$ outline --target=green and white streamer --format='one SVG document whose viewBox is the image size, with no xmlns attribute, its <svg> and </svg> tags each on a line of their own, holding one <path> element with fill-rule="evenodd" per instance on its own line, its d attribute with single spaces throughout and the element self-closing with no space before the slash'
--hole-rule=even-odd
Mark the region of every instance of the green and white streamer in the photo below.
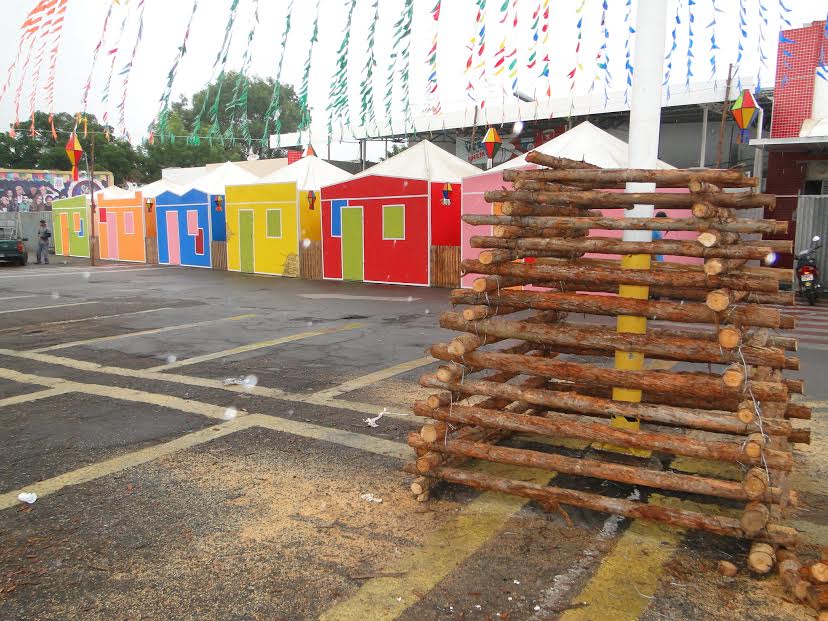
<svg viewBox="0 0 828 621">
<path fill-rule="evenodd" d="M 187 25 L 182 43 L 178 50 L 172 66 L 168 74 L 168 79 L 161 97 L 159 113 L 157 117 L 157 136 L 162 143 L 167 139 L 173 141 L 174 137 L 169 129 L 169 103 L 174 83 L 177 76 L 178 69 L 180 62 L 187 51 L 187 45 L 193 20 L 198 7 L 198 0 L 194 0 L 192 10 Z"/>
<path fill-rule="evenodd" d="M 363 76 L 360 94 L 361 98 L 360 125 L 367 131 L 367 124 L 372 123 L 376 128 L 376 117 L 374 103 L 374 99 L 373 76 L 376 63 L 374 52 L 374 47 L 376 31 L 376 26 L 379 20 L 379 0 L 374 0 L 372 7 L 374 11 L 374 15 L 369 27 L 367 41 L 367 56 L 366 63 L 363 69 Z"/>
<path fill-rule="evenodd" d="M 214 62 L 211 72 L 211 76 L 208 82 L 204 100 L 194 122 L 190 140 L 192 144 L 198 145 L 201 139 L 200 135 L 200 131 L 202 127 L 203 118 L 207 110 L 207 104 L 209 97 L 209 89 L 216 74 L 217 68 L 222 67 L 218 79 L 218 92 L 216 98 L 215 110 L 216 124 L 217 126 L 218 102 L 221 91 L 221 85 L 224 75 L 224 69 L 226 65 L 227 59 L 232 38 L 232 30 L 236 19 L 239 0 L 231 0 L 228 19 L 222 44 Z M 211 126 L 211 133 L 213 129 Z"/>
<path fill-rule="evenodd" d="M 309 82 L 312 60 L 314 46 L 318 41 L 318 34 L 319 30 L 318 26 L 319 14 L 319 0 L 317 0 L 312 35 L 309 44 L 308 55 L 304 67 L 302 81 L 299 93 L 299 104 L 301 115 L 298 130 L 301 132 L 309 128 L 311 123 L 311 117 L 308 105 Z"/>
<path fill-rule="evenodd" d="M 231 101 L 226 105 L 226 110 L 230 115 L 228 126 L 225 131 L 225 139 L 229 140 L 232 145 L 235 140 L 235 120 L 239 119 L 241 137 L 249 147 L 253 141 L 250 132 L 250 123 L 248 111 L 249 83 L 247 76 L 252 58 L 252 44 L 259 21 L 259 0 L 253 0 L 253 20 L 247 38 L 247 46 L 244 53 L 241 67 L 236 80 Z"/>
<path fill-rule="evenodd" d="M 405 0 L 404 11 L 400 21 L 402 26 L 395 35 L 400 40 L 404 41 L 401 53 L 402 68 L 401 73 L 401 90 L 403 102 L 404 124 L 404 132 L 408 134 L 409 126 L 413 131 L 414 127 L 413 119 L 411 114 L 410 97 L 410 86 L 409 88 L 411 64 L 410 55 L 411 39 L 414 5 L 414 0 Z M 397 41 L 394 42 L 396 47 Z"/>
<path fill-rule="evenodd" d="M 350 127 L 350 115 L 348 85 L 348 63 L 350 36 L 353 13 L 357 0 L 350 0 L 347 15 L 342 42 L 337 52 L 336 68 L 329 96 L 328 113 L 328 135 L 332 135 L 333 116 L 340 120 L 344 117 L 345 127 Z"/>
<path fill-rule="evenodd" d="M 280 50 L 280 57 L 277 65 L 277 69 L 274 86 L 269 107 L 265 114 L 263 134 L 261 140 L 262 147 L 266 149 L 269 145 L 269 125 L 271 121 L 273 122 L 274 132 L 277 136 L 277 148 L 280 144 L 281 126 L 281 101 L 280 103 L 282 83 L 281 80 L 283 63 L 286 55 L 286 49 L 288 37 L 291 27 L 291 20 L 294 1 L 292 0 L 288 3 L 285 27 L 282 36 Z"/>
</svg>

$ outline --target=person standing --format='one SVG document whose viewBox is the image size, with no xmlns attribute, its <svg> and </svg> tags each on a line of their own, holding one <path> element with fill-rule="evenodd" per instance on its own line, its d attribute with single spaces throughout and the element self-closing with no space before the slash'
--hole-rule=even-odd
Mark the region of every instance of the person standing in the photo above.
<svg viewBox="0 0 828 621">
<path fill-rule="evenodd" d="M 37 258 L 36 263 L 40 264 L 42 259 L 44 264 L 49 264 L 49 243 L 52 235 L 48 228 L 45 220 L 40 220 L 40 225 L 38 231 L 38 239 Z"/>
</svg>

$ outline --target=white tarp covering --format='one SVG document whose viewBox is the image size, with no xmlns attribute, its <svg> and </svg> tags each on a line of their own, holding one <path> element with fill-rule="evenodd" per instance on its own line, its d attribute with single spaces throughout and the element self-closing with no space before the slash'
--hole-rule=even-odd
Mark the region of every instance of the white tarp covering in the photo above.
<svg viewBox="0 0 828 621">
<path fill-rule="evenodd" d="M 629 149 L 628 144 L 622 140 L 585 121 L 553 139 L 537 147 L 534 151 L 547 155 L 582 161 L 604 168 L 628 168 Z M 523 167 L 528 165 L 525 154 L 497 166 L 486 172 Z M 674 167 L 659 160 L 655 167 L 660 169 L 669 169 Z"/>
<path fill-rule="evenodd" d="M 228 161 L 205 175 L 183 185 L 184 190 L 195 189 L 210 195 L 221 195 L 225 194 L 225 189 L 227 185 L 240 185 L 253 184 L 260 181 L 259 177 Z"/>
<path fill-rule="evenodd" d="M 392 157 L 358 174 L 355 178 L 371 175 L 456 183 L 460 182 L 462 178 L 481 173 L 481 170 L 428 141 L 422 141 Z"/>
<path fill-rule="evenodd" d="M 294 181 L 297 185 L 297 189 L 301 191 L 317 190 L 322 187 L 342 182 L 352 178 L 351 174 L 315 156 L 307 156 L 260 179 L 258 183 L 277 183 Z"/>
<path fill-rule="evenodd" d="M 136 189 L 137 192 L 141 192 L 144 198 L 154 198 L 164 192 L 169 191 L 179 194 L 183 194 L 185 190 L 181 186 L 166 179 L 161 179 Z"/>
</svg>

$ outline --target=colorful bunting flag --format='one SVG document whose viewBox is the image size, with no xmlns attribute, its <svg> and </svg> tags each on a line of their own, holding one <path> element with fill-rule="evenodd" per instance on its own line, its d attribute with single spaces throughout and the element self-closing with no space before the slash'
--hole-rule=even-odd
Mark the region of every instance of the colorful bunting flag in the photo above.
<svg viewBox="0 0 828 621">
<path fill-rule="evenodd" d="M 434 115 L 439 115 L 441 111 L 441 106 L 438 88 L 437 60 L 439 31 L 439 22 L 441 11 L 441 0 L 437 0 L 435 5 L 430 12 L 434 22 L 433 29 L 432 45 L 427 55 L 428 75 L 426 93 L 426 110 L 430 112 Z"/>
<path fill-rule="evenodd" d="M 685 91 L 689 91 L 690 85 L 690 80 L 693 76 L 692 64 L 694 57 L 693 46 L 694 48 L 694 31 L 693 27 L 695 20 L 695 16 L 693 8 L 697 2 L 694 0 L 688 0 L 688 20 L 687 24 L 688 28 L 688 45 L 686 63 Z"/>
<path fill-rule="evenodd" d="M 348 86 L 348 69 L 349 47 L 352 21 L 356 0 L 350 0 L 348 7 L 342 42 L 337 52 L 336 68 L 331 87 L 327 109 L 328 113 L 328 125 L 327 129 L 329 138 L 332 134 L 333 122 L 334 117 L 341 121 L 344 117 L 345 126 L 350 127 L 349 91 Z"/>
<path fill-rule="evenodd" d="M 100 51 L 104 43 L 113 9 L 115 3 L 110 1 L 104 21 L 100 37 L 94 49 L 88 77 L 83 89 L 81 108 L 82 114 L 86 115 L 88 99 L 94 73 Z"/>
<path fill-rule="evenodd" d="M 673 65 L 673 55 L 677 48 L 677 34 L 678 28 L 681 24 L 681 11 L 683 7 L 683 0 L 679 0 L 677 4 L 676 13 L 674 19 L 675 23 L 671 32 L 672 41 L 671 46 L 666 57 L 666 67 L 663 85 L 667 85 L 666 94 L 667 101 L 670 101 L 671 97 L 671 91 L 670 82 Z"/>
<path fill-rule="evenodd" d="M 712 8 L 712 19 L 707 28 L 710 32 L 710 56 L 711 73 L 710 78 L 714 80 L 715 85 L 717 82 L 717 58 L 719 49 L 720 49 L 716 41 L 717 13 L 723 12 L 717 7 L 717 0 L 711 0 Z"/>
<path fill-rule="evenodd" d="M 126 105 L 129 83 L 129 79 L 135 58 L 143 36 L 145 0 L 139 0 L 138 7 L 138 28 L 134 44 L 129 59 L 120 72 L 119 75 L 123 76 L 122 85 L 122 93 L 120 102 L 118 106 L 119 114 L 118 126 L 119 132 L 122 136 L 129 137 L 126 126 Z"/>
<path fill-rule="evenodd" d="M 299 92 L 298 100 L 301 113 L 298 129 L 301 132 L 309 128 L 311 123 L 311 117 L 308 103 L 309 81 L 314 47 L 318 40 L 318 26 L 320 1 L 317 0 L 313 25 L 312 34 L 308 47 L 308 55 L 304 65 L 302 81 Z"/>
<path fill-rule="evenodd" d="M 369 123 L 373 124 L 376 129 L 376 116 L 374 106 L 374 69 L 376 66 L 376 61 L 374 53 L 374 49 L 376 30 L 376 26 L 379 20 L 379 0 L 374 0 L 372 5 L 373 13 L 373 18 L 369 25 L 367 40 L 367 53 L 366 62 L 363 68 L 363 73 L 360 91 L 360 124 L 367 135 L 367 127 Z"/>
<path fill-rule="evenodd" d="M 52 28 L 57 9 L 55 0 L 52 0 L 53 4 L 47 9 L 43 18 L 39 37 L 40 41 L 34 63 L 34 71 L 31 82 L 32 82 L 29 98 L 29 115 L 31 119 L 30 134 L 32 136 L 36 135 L 35 129 L 34 116 L 43 59 L 47 45 L 53 38 L 55 34 Z"/>
<path fill-rule="evenodd" d="M 232 96 L 225 109 L 230 115 L 228 125 L 225 131 L 225 137 L 232 145 L 235 140 L 235 120 L 239 118 L 239 134 L 249 148 L 252 143 L 252 138 L 250 132 L 250 123 L 248 111 L 249 83 L 247 77 L 252 57 L 252 44 L 259 21 L 259 0 L 253 0 L 253 13 L 251 26 L 247 38 L 247 44 L 243 56 L 241 68 L 237 76 Z M 287 26 L 288 28 L 290 18 L 288 15 Z"/>
<path fill-rule="evenodd" d="M 119 31 L 113 42 L 114 47 L 109 49 L 108 54 L 111 58 L 107 80 L 105 84 L 101 100 L 104 111 L 102 119 L 107 137 L 109 130 L 109 98 L 116 60 L 119 49 L 119 45 L 124 36 L 129 13 L 129 7 L 124 7 L 124 14 Z"/>
<path fill-rule="evenodd" d="M 627 30 L 627 34 L 625 42 L 625 71 L 626 77 L 625 82 L 624 99 L 625 105 L 629 105 L 629 93 L 632 86 L 634 74 L 634 68 L 632 62 L 633 35 L 635 34 L 635 29 L 632 22 L 632 0 L 626 0 L 626 11 L 624 20 Z"/>
<path fill-rule="evenodd" d="M 576 84 L 576 80 L 578 71 L 583 71 L 583 67 L 580 62 L 580 55 L 582 42 L 583 16 L 583 11 L 586 0 L 582 0 L 576 10 L 577 23 L 576 24 L 576 35 L 575 62 L 574 66 L 567 75 L 570 80 L 570 91 L 574 92 Z"/>
<path fill-rule="evenodd" d="M 287 12 L 280 45 L 280 54 L 270 103 L 264 119 L 264 128 L 261 143 L 264 148 L 269 147 L 269 125 L 272 120 L 274 127 L 274 133 L 277 137 L 277 147 L 280 146 L 281 128 L 281 110 L 280 103 L 282 83 L 281 80 L 282 70 L 287 48 L 287 41 L 291 26 L 291 21 L 294 1 L 291 0 L 287 7 Z"/>
</svg>

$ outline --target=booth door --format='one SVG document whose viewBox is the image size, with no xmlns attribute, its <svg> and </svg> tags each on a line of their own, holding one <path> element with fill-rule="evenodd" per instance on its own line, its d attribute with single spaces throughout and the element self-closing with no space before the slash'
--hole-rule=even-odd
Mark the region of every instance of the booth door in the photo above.
<svg viewBox="0 0 828 621">
<path fill-rule="evenodd" d="M 165 216 L 167 239 L 168 262 L 171 265 L 181 265 L 180 253 L 179 226 L 179 215 L 177 211 L 171 210 L 167 210 Z"/>
<path fill-rule="evenodd" d="M 68 257 L 70 253 L 69 238 L 70 240 L 69 225 L 69 214 L 64 212 L 60 213 L 60 231 L 61 249 L 59 253 L 60 254 Z"/>
<path fill-rule="evenodd" d="M 344 280 L 359 281 L 364 280 L 363 233 L 363 212 L 361 207 L 343 207 L 341 211 L 342 227 L 342 276 Z"/>
<path fill-rule="evenodd" d="M 254 269 L 254 212 L 251 210 L 241 210 L 239 213 L 239 240 L 240 262 L 240 271 L 246 273 L 253 273 Z"/>
<path fill-rule="evenodd" d="M 107 227 L 107 258 L 116 260 L 120 258 L 119 251 L 118 224 L 118 212 L 114 210 L 110 210 L 106 223 Z"/>
</svg>

